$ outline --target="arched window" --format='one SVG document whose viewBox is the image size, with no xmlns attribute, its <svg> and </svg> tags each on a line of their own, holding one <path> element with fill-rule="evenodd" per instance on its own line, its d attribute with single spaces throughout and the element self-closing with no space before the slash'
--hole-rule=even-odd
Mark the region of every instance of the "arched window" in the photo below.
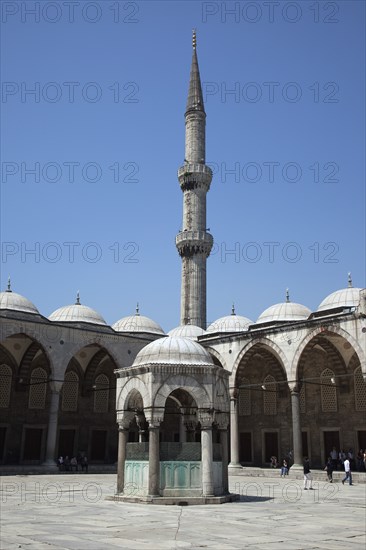
<svg viewBox="0 0 366 550">
<path fill-rule="evenodd" d="M 107 376 L 103 374 L 99 374 L 95 380 L 94 391 L 94 412 L 99 413 L 104 413 L 108 412 L 109 404 L 109 380 Z"/>
<path fill-rule="evenodd" d="M 306 395 L 305 384 L 303 383 L 301 387 L 299 395 L 300 407 L 300 411 L 301 413 L 305 413 L 306 411 Z"/>
<path fill-rule="evenodd" d="M 30 382 L 29 397 L 29 409 L 45 409 L 45 404 L 47 388 L 47 373 L 43 368 L 39 367 L 32 371 Z"/>
<path fill-rule="evenodd" d="M 62 411 L 71 412 L 77 411 L 78 401 L 79 379 L 78 375 L 74 371 L 70 371 L 65 374 L 65 378 L 63 386 L 62 395 Z"/>
<path fill-rule="evenodd" d="M 8 408 L 10 404 L 11 389 L 12 377 L 12 369 L 8 365 L 2 364 L 0 367 L 0 408 Z"/>
<path fill-rule="evenodd" d="M 354 381 L 355 403 L 355 407 L 356 411 L 366 411 L 366 382 L 364 381 L 360 365 L 354 372 Z"/>
<path fill-rule="evenodd" d="M 332 379 L 334 376 L 334 372 L 327 368 L 321 373 L 321 396 L 322 412 L 337 412 L 337 398 L 336 387 L 332 383 Z"/>
<path fill-rule="evenodd" d="M 264 403 L 264 415 L 277 415 L 277 396 L 275 380 L 273 376 L 269 375 L 264 379 L 263 385 L 264 387 L 263 395 Z"/>
<path fill-rule="evenodd" d="M 251 395 L 250 388 L 240 387 L 239 390 L 238 408 L 238 412 L 239 416 L 247 416 L 251 414 Z M 250 382 L 247 378 L 242 378 L 240 386 L 249 386 Z"/>
</svg>

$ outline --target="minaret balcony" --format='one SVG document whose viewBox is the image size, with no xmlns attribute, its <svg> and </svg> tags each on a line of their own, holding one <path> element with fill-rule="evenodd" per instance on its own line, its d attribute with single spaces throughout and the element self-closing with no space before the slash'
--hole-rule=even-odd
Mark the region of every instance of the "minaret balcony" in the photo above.
<svg viewBox="0 0 366 550">
<path fill-rule="evenodd" d="M 186 163 L 178 169 L 178 177 L 182 190 L 189 189 L 196 187 L 201 185 L 206 187 L 208 191 L 212 178 L 212 171 L 207 165 L 198 163 Z"/>
<path fill-rule="evenodd" d="M 180 232 L 176 237 L 176 246 L 180 255 L 183 256 L 188 256 L 198 253 L 203 253 L 207 256 L 209 255 L 213 245 L 213 236 L 205 231 L 193 230 L 186 230 Z"/>
</svg>

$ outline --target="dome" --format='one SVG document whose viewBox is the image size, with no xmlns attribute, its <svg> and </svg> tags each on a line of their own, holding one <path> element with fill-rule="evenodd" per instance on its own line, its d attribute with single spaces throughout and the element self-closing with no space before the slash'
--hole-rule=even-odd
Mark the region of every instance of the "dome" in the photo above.
<svg viewBox="0 0 366 550">
<path fill-rule="evenodd" d="M 348 288 L 342 289 L 334 292 L 325 298 L 318 307 L 316 311 L 323 311 L 336 308 L 343 307 L 343 308 L 356 307 L 360 304 L 360 294 L 361 288 L 356 288 L 349 286 Z"/>
<path fill-rule="evenodd" d="M 213 360 L 205 348 L 196 342 L 188 338 L 182 338 L 171 336 L 167 336 L 150 343 L 141 350 L 136 357 L 133 366 L 139 366 L 156 364 L 163 365 L 177 365 L 214 366 Z"/>
<path fill-rule="evenodd" d="M 165 335 L 163 329 L 154 321 L 146 316 L 140 315 L 139 311 L 139 307 L 137 304 L 136 314 L 131 316 L 127 316 L 121 319 L 112 325 L 112 328 L 117 332 L 139 332 L 150 333 L 154 334 Z"/>
<path fill-rule="evenodd" d="M 77 295 L 77 299 L 75 304 L 62 307 L 53 312 L 49 317 L 49 320 L 56 322 L 88 323 L 100 325 L 106 325 L 106 323 L 102 316 L 97 312 L 91 308 L 80 303 L 79 292 Z"/>
<path fill-rule="evenodd" d="M 186 325 L 182 325 L 173 329 L 167 333 L 170 336 L 188 338 L 192 339 L 193 340 L 197 340 L 197 337 L 205 334 L 205 332 L 202 328 L 195 325 L 192 325 L 188 324 Z"/>
<path fill-rule="evenodd" d="M 12 291 L 10 287 L 10 278 L 8 282 L 8 287 L 6 291 L 0 293 L 0 309 L 5 309 L 22 312 L 36 314 L 40 315 L 38 310 L 33 303 L 26 298 Z"/>
<path fill-rule="evenodd" d="M 236 315 L 234 306 L 233 304 L 231 315 L 225 316 L 211 323 L 207 329 L 207 332 L 239 332 L 246 331 L 250 325 L 255 324 L 251 320 L 243 316 Z"/>
<path fill-rule="evenodd" d="M 268 308 L 258 317 L 257 324 L 260 324 L 272 322 L 283 322 L 298 321 L 307 319 L 311 314 L 311 310 L 304 305 L 292 302 L 289 299 L 289 294 L 287 289 L 286 294 L 286 302 L 281 303 L 273 305 Z"/>
</svg>

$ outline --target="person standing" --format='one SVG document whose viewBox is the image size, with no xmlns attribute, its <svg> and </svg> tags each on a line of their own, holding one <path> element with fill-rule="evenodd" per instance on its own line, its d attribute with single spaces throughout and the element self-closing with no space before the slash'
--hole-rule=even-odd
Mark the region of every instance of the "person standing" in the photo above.
<svg viewBox="0 0 366 550">
<path fill-rule="evenodd" d="M 352 481 L 351 466 L 349 458 L 348 457 L 344 460 L 344 464 L 345 476 L 342 480 L 342 484 L 344 485 L 345 481 L 349 480 L 349 485 L 352 485 Z"/>
<path fill-rule="evenodd" d="M 309 458 L 305 456 L 303 464 L 304 478 L 304 490 L 308 490 L 307 486 L 309 482 L 309 490 L 314 490 L 313 489 L 312 486 L 312 475 L 310 469 L 310 465 Z"/>
<path fill-rule="evenodd" d="M 327 471 L 327 477 L 329 482 L 332 483 L 333 481 L 333 480 L 332 476 L 334 467 L 334 463 L 330 455 L 324 469 Z"/>
</svg>

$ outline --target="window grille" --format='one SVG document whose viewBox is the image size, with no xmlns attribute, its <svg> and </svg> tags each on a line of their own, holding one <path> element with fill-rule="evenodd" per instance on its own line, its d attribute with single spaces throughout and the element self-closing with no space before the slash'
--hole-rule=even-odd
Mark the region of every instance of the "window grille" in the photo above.
<svg viewBox="0 0 366 550">
<path fill-rule="evenodd" d="M 301 413 L 305 413 L 306 411 L 306 395 L 305 384 L 303 383 L 301 387 L 299 395 L 300 405 L 300 411 Z"/>
<path fill-rule="evenodd" d="M 321 374 L 321 396 L 322 412 L 337 412 L 337 398 L 336 387 L 333 385 L 331 380 L 334 376 L 334 372 L 327 368 Z"/>
<path fill-rule="evenodd" d="M 251 414 L 251 395 L 250 388 L 240 387 L 239 390 L 239 416 L 247 416 Z M 249 380 L 245 378 L 241 380 L 241 385 L 245 386 L 249 384 Z"/>
<path fill-rule="evenodd" d="M 66 372 L 62 393 L 62 410 L 68 412 L 73 412 L 77 411 L 78 402 L 79 382 L 79 378 L 77 374 L 72 371 Z"/>
<path fill-rule="evenodd" d="M 39 367 L 32 371 L 30 380 L 29 399 L 29 409 L 44 409 L 45 407 L 46 396 L 47 388 L 47 373 L 43 368 Z"/>
<path fill-rule="evenodd" d="M 364 381 L 360 365 L 354 372 L 354 381 L 355 403 L 355 407 L 356 411 L 366 411 L 366 382 Z"/>
<path fill-rule="evenodd" d="M 108 412 L 109 404 L 109 380 L 107 376 L 101 373 L 95 380 L 94 397 L 94 412 L 99 413 L 104 413 Z"/>
<path fill-rule="evenodd" d="M 263 385 L 265 388 L 263 392 L 264 406 L 264 415 L 277 415 L 277 396 L 275 380 L 274 376 L 268 375 L 264 380 Z"/>
<path fill-rule="evenodd" d="M 10 404 L 11 389 L 12 377 L 12 369 L 8 365 L 2 364 L 0 367 L 0 408 L 8 408 Z"/>
</svg>

